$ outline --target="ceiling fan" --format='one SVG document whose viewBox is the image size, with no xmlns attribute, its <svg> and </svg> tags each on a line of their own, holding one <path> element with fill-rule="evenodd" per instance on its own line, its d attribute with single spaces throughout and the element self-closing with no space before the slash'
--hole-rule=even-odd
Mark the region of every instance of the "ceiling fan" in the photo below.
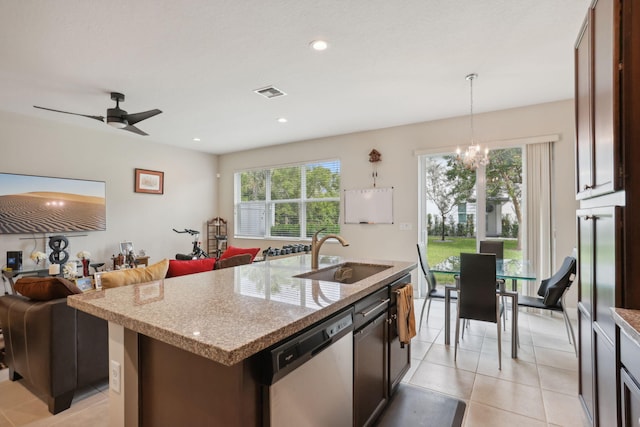
<svg viewBox="0 0 640 427">
<path fill-rule="evenodd" d="M 144 112 L 129 114 L 126 111 L 119 108 L 119 102 L 123 102 L 125 98 L 124 94 L 115 92 L 111 92 L 110 96 L 112 100 L 116 101 L 116 107 L 107 109 L 106 122 L 110 126 L 132 132 L 141 135 L 149 135 L 133 125 L 163 112 L 159 109 L 155 109 Z M 81 116 L 105 122 L 105 117 L 103 116 L 81 114 L 58 110 L 34 105 L 35 108 L 62 113 Z"/>
</svg>

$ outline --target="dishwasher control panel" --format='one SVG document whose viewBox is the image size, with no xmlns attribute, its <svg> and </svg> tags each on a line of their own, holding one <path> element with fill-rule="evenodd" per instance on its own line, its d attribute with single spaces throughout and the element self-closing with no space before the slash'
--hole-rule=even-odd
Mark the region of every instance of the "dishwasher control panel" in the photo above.
<svg viewBox="0 0 640 427">
<path fill-rule="evenodd" d="M 350 328 L 353 324 L 353 320 L 351 315 L 340 318 L 324 330 L 329 338 L 333 337 L 338 334 L 345 329 Z"/>
<path fill-rule="evenodd" d="M 272 384 L 302 364 L 311 359 L 349 332 L 353 330 L 353 309 L 351 308 L 311 327 L 307 330 L 287 340 L 283 343 L 268 351 L 266 355 L 268 359 L 267 365 L 268 369 L 266 381 L 267 384 Z"/>
</svg>

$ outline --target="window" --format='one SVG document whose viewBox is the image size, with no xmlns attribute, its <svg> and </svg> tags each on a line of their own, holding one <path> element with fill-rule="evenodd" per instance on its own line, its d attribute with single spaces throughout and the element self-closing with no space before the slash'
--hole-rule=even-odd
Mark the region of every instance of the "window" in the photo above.
<svg viewBox="0 0 640 427">
<path fill-rule="evenodd" d="M 270 238 L 310 238 L 318 229 L 325 228 L 327 233 L 339 233 L 340 193 L 340 160 L 328 160 L 311 163 L 238 172 L 235 175 L 235 237 Z"/>
</svg>

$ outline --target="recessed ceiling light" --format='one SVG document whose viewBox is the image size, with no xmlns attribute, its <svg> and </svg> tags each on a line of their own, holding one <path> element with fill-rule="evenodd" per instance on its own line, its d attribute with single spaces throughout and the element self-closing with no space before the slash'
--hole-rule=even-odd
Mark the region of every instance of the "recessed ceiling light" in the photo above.
<svg viewBox="0 0 640 427">
<path fill-rule="evenodd" d="M 281 117 L 276 120 L 280 123 L 285 123 L 289 121 L 286 118 L 282 117 Z"/>
<path fill-rule="evenodd" d="M 195 142 L 200 142 L 201 140 L 200 138 L 196 137 L 194 137 L 193 140 Z"/>
<path fill-rule="evenodd" d="M 326 41 L 322 40 L 315 40 L 310 43 L 311 48 L 317 51 L 323 51 L 327 49 L 328 48 L 328 44 Z"/>
</svg>

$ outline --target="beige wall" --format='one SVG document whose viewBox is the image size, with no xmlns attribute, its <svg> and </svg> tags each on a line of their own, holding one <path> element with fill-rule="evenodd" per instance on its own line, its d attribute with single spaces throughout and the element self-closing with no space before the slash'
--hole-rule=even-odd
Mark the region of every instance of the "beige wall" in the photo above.
<svg viewBox="0 0 640 427">
<path fill-rule="evenodd" d="M 136 250 L 145 249 L 153 262 L 165 257 L 173 258 L 176 252 L 188 252 L 191 244 L 189 236 L 173 233 L 172 228 L 192 228 L 204 230 L 206 220 L 212 218 L 217 209 L 216 189 L 217 156 L 151 143 L 140 137 L 105 127 L 104 131 L 64 125 L 0 111 L 0 172 L 96 180 L 105 181 L 107 193 L 107 230 L 73 234 L 83 234 L 87 236 L 70 238 L 69 254 L 73 260 L 79 250 L 91 251 L 93 261 L 103 262 L 116 252 L 119 241 L 132 241 Z M 47 241 L 38 233 L 36 240 L 28 239 L 32 235 L 0 235 L 0 264 L 5 264 L 7 250 L 23 250 L 25 267 L 34 267 L 28 256 L 34 247 L 42 252 Z M 135 167 L 165 171 L 164 195 L 141 194 L 133 192 Z"/>
<path fill-rule="evenodd" d="M 361 258 L 415 260 L 415 244 L 418 240 L 418 159 L 414 152 L 442 147 L 466 146 L 469 141 L 468 117 L 462 117 L 324 138 L 217 156 L 151 143 L 141 138 L 107 128 L 103 131 L 69 126 L 0 111 L 1 172 L 19 173 L 107 181 L 107 231 L 86 233 L 87 237 L 76 237 L 71 240 L 70 252 L 73 257 L 80 250 L 91 251 L 95 260 L 104 261 L 116 251 L 118 242 L 130 239 L 137 249 L 146 249 L 154 261 L 186 251 L 190 244 L 187 236 L 174 234 L 170 229 L 189 227 L 204 230 L 205 221 L 217 215 L 230 220 L 230 243 L 240 246 L 281 247 L 284 241 L 233 239 L 233 175 L 235 171 L 250 168 L 324 159 L 339 158 L 342 163 L 342 189 L 372 187 L 371 167 L 367 155 L 374 147 L 383 154 L 378 167 L 377 187 L 394 187 L 394 225 L 342 225 L 342 233 L 351 244 L 347 249 L 335 244 L 326 244 L 322 252 Z M 481 141 L 505 140 L 552 134 L 560 134 L 560 141 L 554 144 L 554 194 L 556 265 L 576 246 L 574 182 L 574 130 L 573 101 L 568 100 L 552 103 L 475 115 L 476 138 Z M 133 172 L 136 167 L 165 171 L 165 194 L 161 196 L 133 193 Z M 6 250 L 22 250 L 27 258 L 34 245 L 34 240 L 19 240 L 30 235 L 1 235 L 0 254 L 3 263 Z M 37 250 L 43 250 L 46 241 L 41 236 L 35 242 Z M 412 230 L 400 231 L 399 223 L 411 223 Z M 575 305 L 575 288 L 568 298 Z"/>
<path fill-rule="evenodd" d="M 377 259 L 416 260 L 415 244 L 418 240 L 418 159 L 414 152 L 442 147 L 454 148 L 469 144 L 469 121 L 467 117 L 455 118 L 325 138 L 229 154 L 220 156 L 219 204 L 221 217 L 229 219 L 230 235 L 233 231 L 233 175 L 236 171 L 250 168 L 324 159 L 340 158 L 342 167 L 342 189 L 368 188 L 372 186 L 371 165 L 368 161 L 368 154 L 373 147 L 382 153 L 382 161 L 378 167 L 377 187 L 394 187 L 394 225 L 373 225 L 343 224 L 341 233 L 351 244 L 345 249 L 338 244 L 325 245 L 322 252 L 353 257 L 363 257 Z M 557 133 L 561 139 L 553 146 L 554 166 L 554 196 L 556 265 L 559 266 L 565 254 L 569 254 L 576 244 L 574 181 L 574 119 L 573 100 L 551 103 L 476 115 L 475 120 L 476 138 L 480 141 L 509 140 Z M 240 239 L 234 239 L 231 235 L 230 243 L 239 246 L 280 247 L 287 242 Z M 399 223 L 409 223 L 413 228 L 409 231 L 400 231 Z M 575 288 L 567 299 L 575 304 Z"/>
</svg>

